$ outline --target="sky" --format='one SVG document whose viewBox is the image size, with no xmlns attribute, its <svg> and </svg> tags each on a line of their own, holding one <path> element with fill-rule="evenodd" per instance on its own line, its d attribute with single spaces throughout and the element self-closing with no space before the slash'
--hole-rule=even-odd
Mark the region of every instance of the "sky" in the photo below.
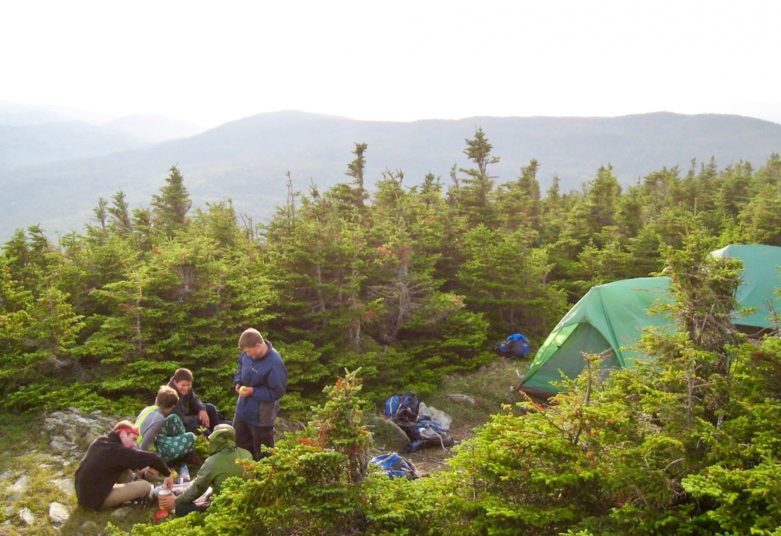
<svg viewBox="0 0 781 536">
<path fill-rule="evenodd" d="M 163 115 L 207 127 L 259 113 L 295 110 L 369 120 L 409 121 L 434 118 L 448 119 L 478 116 L 612 116 L 659 111 L 739 114 L 781 122 L 781 72 L 779 68 L 781 3 L 770 0 L 645 1 L 529 0 L 260 1 L 136 0 L 132 2 L 61 0 L 0 0 L 0 101 L 75 109 L 105 118 L 135 114 Z"/>
</svg>

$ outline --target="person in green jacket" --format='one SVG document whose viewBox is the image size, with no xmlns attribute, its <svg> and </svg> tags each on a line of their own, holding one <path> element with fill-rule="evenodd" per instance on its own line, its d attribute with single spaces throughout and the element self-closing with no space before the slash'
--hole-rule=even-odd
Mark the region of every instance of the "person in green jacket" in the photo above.
<svg viewBox="0 0 781 536">
<path fill-rule="evenodd" d="M 252 454 L 245 449 L 236 446 L 236 435 L 235 430 L 230 424 L 218 424 L 209 437 L 209 455 L 190 486 L 175 501 L 175 511 L 177 516 L 185 515 L 193 511 L 201 511 L 206 509 L 194 504 L 195 500 L 202 495 L 211 487 L 214 495 L 219 494 L 222 484 L 228 477 L 244 475 L 244 468 L 240 460 L 253 461 Z"/>
</svg>

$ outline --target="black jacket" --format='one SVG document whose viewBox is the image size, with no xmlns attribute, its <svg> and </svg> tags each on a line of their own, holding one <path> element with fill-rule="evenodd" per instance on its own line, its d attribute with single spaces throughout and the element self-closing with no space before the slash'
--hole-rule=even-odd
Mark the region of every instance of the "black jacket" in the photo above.
<svg viewBox="0 0 781 536">
<path fill-rule="evenodd" d="M 178 402 L 174 411 L 184 420 L 187 416 L 197 416 L 201 410 L 205 410 L 205 406 L 200 399 L 195 393 L 192 386 L 187 395 L 182 396 L 180 393 Z M 168 386 L 176 390 L 173 378 L 171 378 L 168 384 Z M 214 426 L 215 422 L 211 424 Z"/>
<path fill-rule="evenodd" d="M 75 488 L 79 504 L 98 511 L 123 471 L 128 469 L 135 470 L 150 466 L 166 476 L 170 475 L 170 469 L 157 453 L 144 451 L 123 446 L 117 433 L 112 431 L 105 435 L 98 438 L 90 445 L 75 474 Z"/>
</svg>

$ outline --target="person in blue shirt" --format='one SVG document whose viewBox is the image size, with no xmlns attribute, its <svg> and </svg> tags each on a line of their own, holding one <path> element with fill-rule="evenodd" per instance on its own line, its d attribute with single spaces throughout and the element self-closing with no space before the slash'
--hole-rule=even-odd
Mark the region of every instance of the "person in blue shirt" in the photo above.
<svg viewBox="0 0 781 536">
<path fill-rule="evenodd" d="M 285 394 L 287 387 L 287 372 L 284 362 L 278 352 L 274 349 L 269 341 L 264 339 L 259 331 L 251 328 L 244 331 L 239 338 L 239 353 L 237 371 L 234 377 L 233 384 L 238 396 L 233 425 L 236 432 L 236 445 L 251 452 L 254 460 L 262 458 L 260 445 L 270 448 L 274 446 L 274 423 L 280 408 L 279 400 Z"/>
</svg>

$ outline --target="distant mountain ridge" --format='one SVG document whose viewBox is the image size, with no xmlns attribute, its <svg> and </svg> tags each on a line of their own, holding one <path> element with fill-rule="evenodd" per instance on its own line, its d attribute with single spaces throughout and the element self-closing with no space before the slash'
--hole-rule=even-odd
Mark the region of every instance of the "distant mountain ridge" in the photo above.
<svg viewBox="0 0 781 536">
<path fill-rule="evenodd" d="M 139 115 L 122 116 L 102 124 L 106 128 L 125 134 L 146 142 L 157 142 L 187 137 L 203 132 L 204 129 L 194 124 L 184 122 L 157 115 Z"/>
<path fill-rule="evenodd" d="M 0 125 L 0 172 L 34 164 L 42 164 L 60 161 L 95 157 L 141 147 L 144 145 L 142 141 L 125 133 L 77 121 L 64 121 L 52 123 L 44 123 L 25 125 Z"/>
<path fill-rule="evenodd" d="M 385 169 L 404 170 L 406 185 L 419 183 L 428 171 L 438 175 L 447 188 L 451 166 L 469 167 L 463 149 L 478 127 L 483 128 L 501 161 L 489 170 L 502 181 L 517 178 L 520 168 L 534 158 L 540 163 L 539 180 L 545 189 L 557 175 L 564 191 L 574 189 L 594 176 L 599 166 L 612 164 L 617 178 L 626 185 L 661 167 L 679 166 L 685 172 L 693 158 L 702 163 L 715 156 L 720 167 L 744 159 L 759 168 L 773 152 L 781 152 L 781 125 L 767 121 L 732 115 L 682 115 L 664 112 L 611 118 L 477 117 L 458 120 L 427 120 L 408 122 L 357 121 L 345 118 L 288 111 L 256 115 L 225 124 L 194 136 L 94 157 L 0 169 L 0 185 L 6 193 L 0 203 L 0 238 L 9 237 L 14 228 L 39 223 L 51 232 L 75 230 L 88 221 L 99 196 L 108 198 L 118 189 L 125 191 L 132 206 L 148 205 L 151 195 L 159 190 L 170 166 L 178 164 L 196 206 L 231 197 L 237 209 L 258 220 L 268 215 L 285 198 L 285 172 L 291 171 L 296 189 L 305 191 L 312 180 L 322 189 L 346 179 L 345 173 L 355 142 L 368 143 L 366 177 L 371 185 Z"/>
<path fill-rule="evenodd" d="M 166 140 L 187 137 L 201 132 L 205 129 L 195 125 L 161 116 L 149 115 L 139 115 L 125 116 L 106 121 L 97 120 L 92 116 L 72 110 L 24 105 L 0 101 L 0 171 L 33 166 L 66 160 L 92 158 L 139 148 Z"/>
</svg>

